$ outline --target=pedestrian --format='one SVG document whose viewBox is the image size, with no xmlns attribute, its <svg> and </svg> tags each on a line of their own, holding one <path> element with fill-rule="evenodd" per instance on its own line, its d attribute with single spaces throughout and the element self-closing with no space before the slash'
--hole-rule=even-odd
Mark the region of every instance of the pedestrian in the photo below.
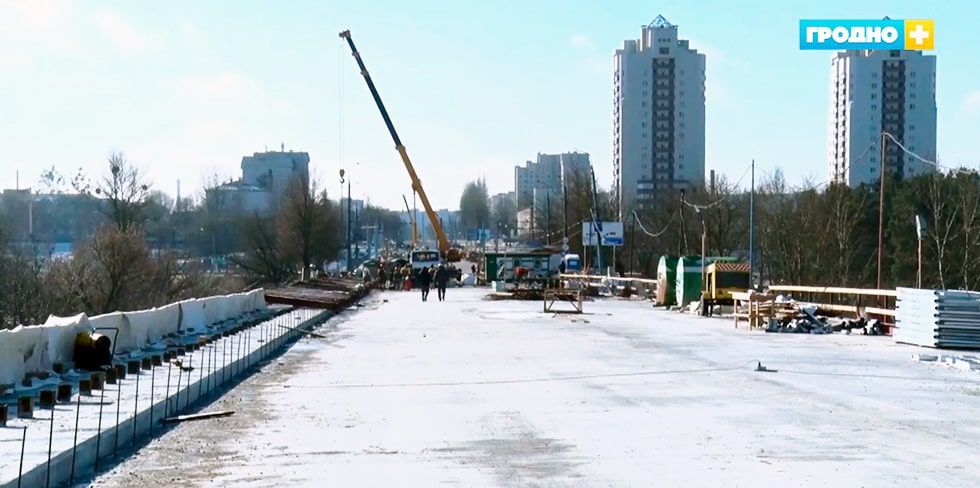
<svg viewBox="0 0 980 488">
<path fill-rule="evenodd" d="M 387 275 L 385 269 L 385 265 L 383 262 L 378 269 L 378 285 L 382 290 L 386 288 L 387 284 Z"/>
<path fill-rule="evenodd" d="M 472 265 L 471 266 L 471 273 L 472 275 L 476 275 L 477 269 L 475 265 L 476 264 Z"/>
<path fill-rule="evenodd" d="M 419 271 L 416 277 L 416 286 L 420 287 L 421 293 L 422 301 L 426 303 L 429 292 L 430 285 L 432 280 L 432 274 L 428 268 L 424 267 L 419 270 Z"/>
<path fill-rule="evenodd" d="M 434 275 L 434 281 L 437 288 L 438 301 L 445 301 L 446 288 L 450 277 L 450 272 L 448 268 L 442 264 L 440 264 Z"/>
</svg>

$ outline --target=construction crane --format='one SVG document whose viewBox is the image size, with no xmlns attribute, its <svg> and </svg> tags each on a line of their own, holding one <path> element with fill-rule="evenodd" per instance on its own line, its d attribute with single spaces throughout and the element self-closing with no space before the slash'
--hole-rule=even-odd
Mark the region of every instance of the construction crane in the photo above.
<svg viewBox="0 0 980 488">
<path fill-rule="evenodd" d="M 413 191 L 419 196 L 438 241 L 439 252 L 445 260 L 454 262 L 461 260 L 462 254 L 459 249 L 452 248 L 444 231 L 437 215 L 432 208 L 420 180 L 398 135 L 391 119 L 370 76 L 360 55 L 355 46 L 349 30 L 338 33 L 340 37 L 346 39 L 362 75 L 382 116 L 399 154 L 411 179 Z"/>
<path fill-rule="evenodd" d="M 417 226 L 415 216 L 408 204 L 407 199 L 403 193 L 403 200 L 405 204 L 407 215 L 408 213 L 410 223 L 412 227 L 412 248 L 414 249 L 418 246 L 418 241 Z"/>
</svg>

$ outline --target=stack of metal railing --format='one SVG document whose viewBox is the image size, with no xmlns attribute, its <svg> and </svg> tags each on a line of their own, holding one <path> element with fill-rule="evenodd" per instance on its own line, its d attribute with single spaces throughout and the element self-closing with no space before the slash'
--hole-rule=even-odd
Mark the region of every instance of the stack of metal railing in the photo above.
<svg viewBox="0 0 980 488">
<path fill-rule="evenodd" d="M 980 349 L 980 292 L 953 290 L 942 290 L 898 288 L 897 298 L 896 321 L 897 329 L 893 335 L 896 341 L 906 343 L 931 347 Z"/>
</svg>

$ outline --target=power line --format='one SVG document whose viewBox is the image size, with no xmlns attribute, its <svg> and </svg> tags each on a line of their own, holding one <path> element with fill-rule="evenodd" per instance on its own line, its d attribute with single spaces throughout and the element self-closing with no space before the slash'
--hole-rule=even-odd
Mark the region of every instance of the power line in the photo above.
<svg viewBox="0 0 980 488">
<path fill-rule="evenodd" d="M 688 206 L 697 210 L 702 210 L 710 208 L 715 206 L 721 203 L 731 197 L 734 193 L 724 195 L 717 200 L 709 204 L 696 204 L 685 201 L 687 200 L 682 200 L 683 203 Z M 738 188 L 751 169 L 751 165 L 748 166 L 743 174 L 738 181 L 734 186 Z"/>
<path fill-rule="evenodd" d="M 925 158 L 906 148 L 898 139 L 888 132 L 882 132 L 882 134 L 889 139 L 907 154 L 924 163 L 935 167 L 957 172 L 964 174 L 976 174 L 977 170 L 962 168 L 953 168 L 942 165 L 935 161 L 932 161 Z"/>
<path fill-rule="evenodd" d="M 656 233 L 650 233 L 645 227 L 639 219 L 636 211 L 634 210 L 632 211 L 634 220 L 639 226 L 642 232 L 646 235 L 652 238 L 658 237 L 666 232 L 669 228 L 677 215 L 677 211 L 673 212 L 670 218 L 662 230 Z"/>
</svg>

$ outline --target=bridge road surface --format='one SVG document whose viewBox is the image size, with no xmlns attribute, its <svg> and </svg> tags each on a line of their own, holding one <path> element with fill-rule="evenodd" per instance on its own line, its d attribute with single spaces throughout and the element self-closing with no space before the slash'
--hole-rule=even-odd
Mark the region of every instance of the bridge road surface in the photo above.
<svg viewBox="0 0 980 488">
<path fill-rule="evenodd" d="M 206 409 L 234 409 L 235 416 L 180 424 L 90 483 L 103 487 L 197 486 L 548 487 L 980 486 L 980 468 L 976 457 L 980 428 L 980 374 L 911 360 L 912 353 L 933 351 L 896 344 L 888 337 L 772 334 L 733 329 L 731 320 L 698 318 L 654 309 L 647 303 L 614 299 L 586 302 L 584 315 L 544 315 L 540 302 L 486 301 L 484 289 L 449 289 L 447 302 L 421 303 L 416 292 L 373 293 L 362 308 L 337 317 L 320 329 L 329 339 L 307 338 Z M 779 372 L 754 372 L 757 359 Z"/>
</svg>

